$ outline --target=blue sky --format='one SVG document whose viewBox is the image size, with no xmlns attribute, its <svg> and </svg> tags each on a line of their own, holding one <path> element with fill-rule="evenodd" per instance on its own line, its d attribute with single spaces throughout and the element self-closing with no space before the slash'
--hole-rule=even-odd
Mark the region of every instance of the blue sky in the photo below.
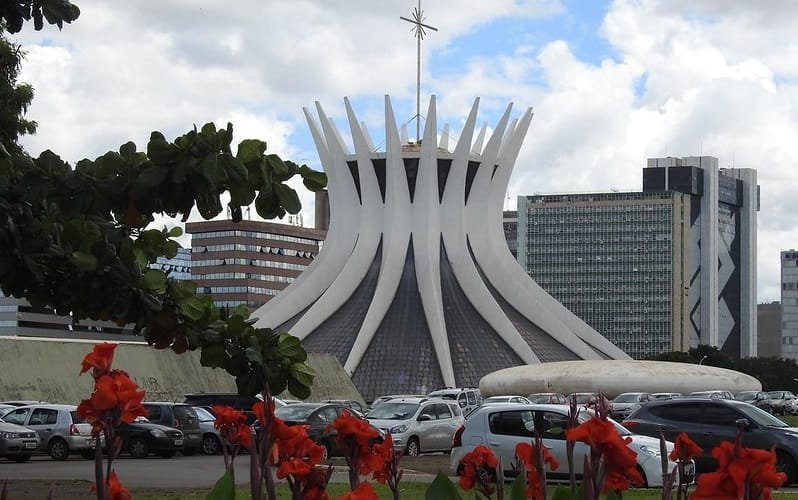
<svg viewBox="0 0 798 500">
<path fill-rule="evenodd" d="M 756 168 L 762 192 L 762 209 L 759 215 L 759 301 L 779 299 L 779 250 L 798 247 L 798 229 L 792 223 L 796 203 L 794 194 L 798 116 L 791 107 L 797 96 L 798 52 L 793 20 L 798 18 L 798 3 L 787 1 L 752 2 L 745 0 L 617 0 L 606 2 L 542 0 L 425 0 L 423 7 L 429 23 L 440 28 L 425 39 L 422 110 L 431 92 L 438 96 L 439 126 L 448 121 L 455 136 L 475 97 L 481 97 L 480 121 L 493 125 L 508 102 L 515 102 L 514 117 L 531 105 L 536 113 L 510 183 L 510 197 L 536 192 L 605 191 L 612 189 L 639 189 L 646 157 L 706 154 L 718 157 L 720 165 Z M 28 52 L 21 77 L 37 89 L 29 117 L 39 122 L 39 132 L 24 142 L 33 154 L 49 147 L 71 161 L 97 156 L 132 139 L 143 149 L 151 130 L 160 130 L 171 138 L 207 121 L 234 122 L 237 138 L 257 137 L 266 140 L 271 151 L 300 162 L 319 166 L 301 110 L 319 100 L 343 131 L 347 131 L 342 98 L 349 95 L 377 144 L 382 143 L 383 94 L 391 94 L 400 123 L 415 115 L 415 44 L 408 24 L 398 17 L 409 16 L 416 4 L 414 0 L 339 0 L 242 0 L 233 6 L 209 0 L 142 0 L 118 4 L 96 0 L 78 0 L 82 17 L 62 30 L 25 31 L 16 38 Z M 312 210 L 312 197 L 303 193 L 303 203 Z"/>
</svg>

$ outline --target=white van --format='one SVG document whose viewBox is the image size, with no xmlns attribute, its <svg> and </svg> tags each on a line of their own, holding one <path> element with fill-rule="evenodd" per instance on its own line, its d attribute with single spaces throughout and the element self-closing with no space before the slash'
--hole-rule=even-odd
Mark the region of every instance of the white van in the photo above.
<svg viewBox="0 0 798 500">
<path fill-rule="evenodd" d="M 435 398 L 439 398 L 447 400 L 453 400 L 457 402 L 464 415 L 467 415 L 481 404 L 482 399 L 479 389 L 473 388 L 448 388 L 434 391 L 429 393 L 427 397 Z"/>
</svg>

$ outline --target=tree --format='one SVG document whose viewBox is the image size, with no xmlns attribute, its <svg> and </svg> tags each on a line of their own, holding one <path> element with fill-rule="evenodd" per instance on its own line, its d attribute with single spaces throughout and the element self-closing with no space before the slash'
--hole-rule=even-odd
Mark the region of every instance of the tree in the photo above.
<svg viewBox="0 0 798 500">
<path fill-rule="evenodd" d="M 201 362 L 206 366 L 224 368 L 236 378 L 240 393 L 253 394 L 263 391 L 277 393 L 287 388 L 301 399 L 308 395 L 313 373 L 306 364 L 306 354 L 296 337 L 266 329 L 254 328 L 245 307 L 229 311 L 215 309 L 211 297 L 196 295 L 194 284 L 175 280 L 162 271 L 148 268 L 160 256 L 173 257 L 177 252 L 181 229 L 147 229 L 159 212 L 185 221 L 194 205 L 206 220 L 222 212 L 221 193 L 229 193 L 232 218 L 240 220 L 242 208 L 253 203 L 259 216 L 270 219 L 301 210 L 298 194 L 285 183 L 299 174 L 306 188 L 315 191 L 326 186 L 326 175 L 266 153 L 266 143 L 255 138 L 241 141 L 233 155 L 233 126 L 218 130 L 211 122 L 170 142 L 158 131 L 152 133 L 145 152 L 129 142 L 93 160 L 80 160 L 74 168 L 48 149 L 34 159 L 17 147 L 0 151 L 0 288 L 4 294 L 26 298 L 34 307 L 50 307 L 60 314 L 70 314 L 76 319 L 111 320 L 121 325 L 131 323 L 155 348 L 170 348 L 178 353 L 201 348 Z M 21 20 L 34 20 L 35 29 L 42 29 L 42 17 L 59 26 L 78 17 L 80 11 L 66 0 L 17 0 L 3 3 L 0 15 L 10 31 L 21 29 Z M 19 117 L 24 108 L 6 106 L 1 111 Z"/>
<path fill-rule="evenodd" d="M 22 149 L 18 144 L 18 140 L 21 135 L 36 133 L 36 122 L 25 119 L 24 115 L 33 98 L 33 88 L 28 84 L 17 84 L 17 78 L 21 62 L 24 54 L 19 46 L 10 42 L 0 31 L 0 143 L 8 152 L 21 153 Z"/>
</svg>

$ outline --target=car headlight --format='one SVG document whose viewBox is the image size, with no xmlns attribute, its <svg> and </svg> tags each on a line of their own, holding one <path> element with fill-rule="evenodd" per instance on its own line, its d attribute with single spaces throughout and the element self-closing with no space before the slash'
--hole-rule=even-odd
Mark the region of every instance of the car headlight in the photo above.
<svg viewBox="0 0 798 500">
<path fill-rule="evenodd" d="M 389 431 L 392 434 L 398 434 L 406 432 L 408 428 L 408 424 L 401 424 L 403 425 L 398 425 L 391 428 Z"/>
<path fill-rule="evenodd" d="M 651 456 L 660 456 L 660 454 L 659 450 L 654 448 L 643 445 L 639 448 L 639 452 L 646 455 Z"/>
<path fill-rule="evenodd" d="M 7 439 L 15 439 L 20 437 L 19 433 L 13 432 L 0 432 L 0 438 Z"/>
<path fill-rule="evenodd" d="M 153 429 L 149 431 L 151 435 L 157 438 L 161 438 L 166 437 L 166 434 L 161 430 L 157 429 Z"/>
</svg>

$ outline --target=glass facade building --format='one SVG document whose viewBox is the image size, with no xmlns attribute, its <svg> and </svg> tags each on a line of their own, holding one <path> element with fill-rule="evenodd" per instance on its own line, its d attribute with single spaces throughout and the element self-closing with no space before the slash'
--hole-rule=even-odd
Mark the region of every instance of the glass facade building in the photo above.
<svg viewBox="0 0 798 500">
<path fill-rule="evenodd" d="M 781 295 L 782 357 L 798 360 L 798 251 L 793 249 L 788 251 L 781 251 Z"/>
</svg>

